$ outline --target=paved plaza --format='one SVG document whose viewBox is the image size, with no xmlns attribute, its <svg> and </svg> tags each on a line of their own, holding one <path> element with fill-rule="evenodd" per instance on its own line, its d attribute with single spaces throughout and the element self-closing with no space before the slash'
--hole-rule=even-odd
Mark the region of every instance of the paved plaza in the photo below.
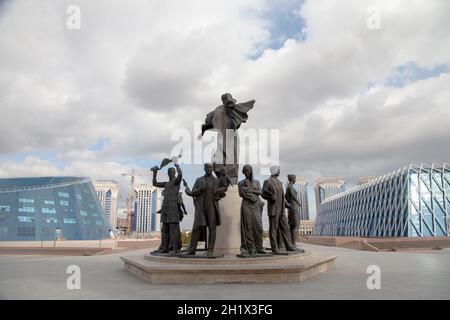
<svg viewBox="0 0 450 320">
<path fill-rule="evenodd" d="M 302 244 L 303 248 L 318 253 L 337 255 L 336 268 L 302 283 L 288 284 L 225 284 L 203 285 L 152 285 L 141 280 L 126 271 L 120 256 L 143 254 L 149 250 L 130 251 L 123 253 L 98 256 L 32 256 L 0 255 L 0 299 L 7 299 L 223 299 L 389 299 L 448 299 L 450 295 L 450 249 L 416 252 L 367 252 L 341 248 Z M 65 273 L 69 265 L 78 265 L 81 270 L 81 289 L 68 290 L 66 286 L 66 280 L 70 275 Z M 368 290 L 366 282 L 369 276 L 366 268 L 371 265 L 378 265 L 381 270 L 381 289 Z"/>
</svg>

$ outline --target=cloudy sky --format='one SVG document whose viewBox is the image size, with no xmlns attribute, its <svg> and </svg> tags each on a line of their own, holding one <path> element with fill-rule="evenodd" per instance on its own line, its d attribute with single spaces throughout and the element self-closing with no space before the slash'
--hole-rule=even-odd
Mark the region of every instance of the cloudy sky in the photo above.
<svg viewBox="0 0 450 320">
<path fill-rule="evenodd" d="M 230 92 L 240 101 L 256 99 L 256 104 L 243 128 L 278 129 L 280 133 L 280 161 L 283 175 L 292 172 L 307 179 L 312 187 L 316 178 L 340 176 L 352 181 L 363 175 L 380 175 L 412 163 L 450 161 L 450 0 L 354 1 L 297 0 L 157 1 L 132 0 L 122 1 L 100 0 L 0 0 L 0 177 L 59 175 L 77 175 L 119 180 L 125 194 L 126 180 L 120 175 L 133 169 L 148 169 L 169 154 L 175 143 L 170 136 L 179 127 L 193 132 L 194 121 L 203 121 L 205 114 L 220 103 L 220 94 Z M 81 29 L 67 29 L 68 8 L 73 3 L 81 9 Z M 202 172 L 199 167 L 186 165 L 189 183 Z M 380 12 L 379 29 L 372 23 Z"/>
</svg>

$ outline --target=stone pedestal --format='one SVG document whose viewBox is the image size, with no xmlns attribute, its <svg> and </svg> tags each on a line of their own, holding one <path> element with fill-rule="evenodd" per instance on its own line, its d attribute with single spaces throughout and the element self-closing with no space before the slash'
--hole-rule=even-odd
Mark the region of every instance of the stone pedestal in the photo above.
<svg viewBox="0 0 450 320">
<path fill-rule="evenodd" d="M 216 259 L 198 259 L 192 258 L 162 257 L 147 255 L 121 257 L 126 269 L 131 273 L 153 284 L 201 284 L 224 283 L 298 283 L 334 268 L 336 256 L 320 256 L 306 253 L 294 255 L 264 257 L 253 259 L 244 259 L 232 256 Z"/>
<path fill-rule="evenodd" d="M 217 255 L 235 255 L 240 253 L 241 238 L 240 229 L 240 208 L 242 199 L 239 195 L 237 184 L 229 187 L 226 193 L 226 197 L 219 201 L 219 205 L 221 213 L 221 225 L 217 227 L 217 233 L 214 254 Z"/>
</svg>

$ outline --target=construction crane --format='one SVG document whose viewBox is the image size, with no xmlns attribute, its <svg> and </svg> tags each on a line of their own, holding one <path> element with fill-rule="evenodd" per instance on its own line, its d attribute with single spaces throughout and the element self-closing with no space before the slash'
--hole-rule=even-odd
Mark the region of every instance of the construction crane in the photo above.
<svg viewBox="0 0 450 320">
<path fill-rule="evenodd" d="M 130 234 L 132 225 L 133 217 L 134 194 L 135 185 L 136 177 L 139 176 L 153 176 L 153 172 L 133 169 L 130 173 L 124 173 L 121 175 L 130 178 L 130 187 L 129 192 L 126 199 L 126 233 Z M 168 176 L 162 172 L 158 172 L 158 178 L 163 178 Z"/>
</svg>

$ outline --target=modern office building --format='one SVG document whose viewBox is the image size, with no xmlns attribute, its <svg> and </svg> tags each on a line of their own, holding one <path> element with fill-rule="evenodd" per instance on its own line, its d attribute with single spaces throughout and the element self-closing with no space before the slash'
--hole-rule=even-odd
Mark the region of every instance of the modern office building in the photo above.
<svg viewBox="0 0 450 320">
<path fill-rule="evenodd" d="M 365 184 L 357 186 L 349 190 L 326 199 L 319 207 L 313 234 L 320 236 L 349 236 L 372 237 L 415 237 L 448 236 L 450 220 L 450 166 L 444 162 L 443 166 L 438 164 L 426 165 L 411 165 L 380 177 Z"/>
<path fill-rule="evenodd" d="M 97 197 L 93 184 L 89 178 L 71 177 L 41 177 L 37 178 L 20 178 L 0 179 L 0 240 L 11 241 L 53 240 L 57 238 L 68 240 L 92 240 L 110 237 L 109 232 L 111 228 Z"/>
<path fill-rule="evenodd" d="M 98 180 L 93 183 L 99 199 L 101 205 L 104 210 L 106 218 L 107 218 L 113 230 L 116 230 L 117 225 L 118 211 L 119 189 L 118 183 L 113 180 Z"/>
<path fill-rule="evenodd" d="M 316 209 L 318 210 L 319 205 L 327 198 L 335 195 L 345 191 L 345 180 L 341 178 L 329 178 L 325 179 L 320 179 L 316 181 L 316 185 L 314 189 L 315 193 Z"/>
<path fill-rule="evenodd" d="M 159 188 L 157 188 L 150 184 L 142 184 L 139 186 L 135 187 L 134 192 L 135 190 L 134 215 L 132 229 L 135 232 L 141 234 L 148 234 L 152 232 L 160 231 L 160 214 L 157 213 L 161 206 L 161 192 Z"/>
<path fill-rule="evenodd" d="M 301 202 L 300 219 L 303 220 L 309 220 L 310 218 L 309 210 L 308 191 L 308 183 L 303 179 L 297 179 L 295 184 L 294 185 L 295 188 L 298 193 L 299 199 L 300 204 Z"/>
</svg>

